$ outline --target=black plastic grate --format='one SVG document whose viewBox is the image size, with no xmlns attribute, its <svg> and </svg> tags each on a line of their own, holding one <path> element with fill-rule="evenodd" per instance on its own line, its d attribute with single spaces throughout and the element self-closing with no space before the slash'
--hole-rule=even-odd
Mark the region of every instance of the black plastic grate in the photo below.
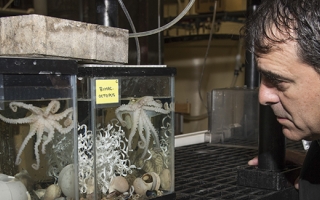
<svg viewBox="0 0 320 200">
<path fill-rule="evenodd" d="M 258 154 L 257 146 L 257 142 L 243 141 L 238 140 L 236 141 L 231 141 L 216 145 L 208 143 L 198 144 L 175 148 L 175 184 L 176 200 L 225 200 L 229 199 L 236 200 L 249 200 L 266 198 L 266 197 L 274 195 L 277 191 L 254 188 L 244 187 L 237 185 L 237 166 L 246 166 L 248 161 Z M 287 141 L 287 148 L 301 150 L 303 150 L 302 143 Z"/>
</svg>

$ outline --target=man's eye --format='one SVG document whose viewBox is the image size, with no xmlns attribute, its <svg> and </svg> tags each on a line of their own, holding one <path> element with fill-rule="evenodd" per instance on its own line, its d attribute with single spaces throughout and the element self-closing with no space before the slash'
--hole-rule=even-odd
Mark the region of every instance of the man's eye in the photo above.
<svg viewBox="0 0 320 200">
<path fill-rule="evenodd" d="M 273 87 L 278 89 L 276 90 L 283 91 L 284 91 L 285 87 L 285 81 L 278 79 L 274 78 L 270 78 L 263 76 L 262 75 L 262 79 L 264 83 L 265 84 L 270 87 Z"/>
<path fill-rule="evenodd" d="M 276 79 L 272 79 L 274 80 L 271 80 L 272 85 L 276 88 L 278 89 L 276 90 L 283 91 L 287 88 L 285 86 L 287 85 L 285 84 L 286 82 L 282 80 Z"/>
<path fill-rule="evenodd" d="M 275 86 L 277 86 L 282 83 L 282 81 L 277 79 L 271 79 L 270 82 Z"/>
</svg>

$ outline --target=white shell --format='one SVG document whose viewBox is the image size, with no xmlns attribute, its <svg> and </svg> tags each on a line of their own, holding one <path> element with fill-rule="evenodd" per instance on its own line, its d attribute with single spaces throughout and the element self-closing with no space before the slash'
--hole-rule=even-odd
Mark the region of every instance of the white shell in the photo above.
<svg viewBox="0 0 320 200">
<path fill-rule="evenodd" d="M 158 174 L 154 172 L 151 172 L 144 174 L 142 177 L 143 180 L 148 183 L 151 182 L 152 184 L 151 190 L 159 190 L 160 186 L 160 178 Z"/>
<path fill-rule="evenodd" d="M 27 192 L 27 196 L 28 200 L 32 200 L 30 195 L 28 191 Z"/>
<path fill-rule="evenodd" d="M 32 191 L 33 189 L 33 181 L 27 170 L 24 169 L 22 170 L 14 176 L 16 180 L 18 180 L 22 182 L 26 187 L 28 191 Z"/>
<path fill-rule="evenodd" d="M 18 181 L 7 181 L 9 182 L 0 181 L 0 191 L 1 199 L 12 200 L 28 200 L 27 190 L 25 186 L 22 182 Z"/>
<path fill-rule="evenodd" d="M 114 192 L 112 191 L 117 191 L 121 193 L 123 193 L 129 190 L 129 185 L 127 181 L 124 177 L 120 176 L 117 176 L 113 178 L 110 183 L 109 188 L 109 193 Z"/>
<path fill-rule="evenodd" d="M 59 185 L 61 189 L 63 194 L 67 197 L 71 198 L 75 198 L 75 181 L 74 166 L 75 165 L 71 164 L 63 168 L 60 173 L 58 179 L 58 185 Z"/>
<path fill-rule="evenodd" d="M 134 182 L 133 183 L 134 188 L 136 193 L 142 195 L 146 195 L 146 191 L 149 190 L 159 190 L 161 181 L 160 182 L 160 178 L 158 174 L 154 172 L 150 172 L 145 174 L 140 178 L 136 178 Z"/>
<path fill-rule="evenodd" d="M 153 172 L 148 172 L 150 173 L 146 173 L 152 176 L 152 188 L 150 189 L 155 190 L 159 190 L 161 181 L 160 182 L 160 177 L 157 173 Z"/>
<path fill-rule="evenodd" d="M 61 190 L 59 186 L 59 185 L 58 185 L 55 184 L 51 185 L 47 188 L 45 193 L 43 197 L 43 200 L 54 200 L 59 197 L 61 196 Z"/>
<path fill-rule="evenodd" d="M 133 183 L 133 185 L 135 193 L 139 194 L 140 195 L 145 196 L 147 190 L 151 190 L 152 186 L 152 183 L 147 183 L 143 180 L 141 179 L 143 178 L 136 178 Z"/>
<path fill-rule="evenodd" d="M 170 190 L 172 182 L 171 177 L 171 173 L 169 169 L 164 169 L 160 174 L 161 184 L 161 188 L 164 190 Z"/>
</svg>

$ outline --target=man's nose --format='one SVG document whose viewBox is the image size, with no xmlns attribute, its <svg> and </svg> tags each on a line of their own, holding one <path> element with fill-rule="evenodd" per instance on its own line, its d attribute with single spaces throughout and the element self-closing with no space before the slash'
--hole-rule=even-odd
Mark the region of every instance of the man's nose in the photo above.
<svg viewBox="0 0 320 200">
<path fill-rule="evenodd" d="M 277 93 L 277 89 L 273 87 L 269 87 L 262 82 L 259 88 L 259 100 L 260 104 L 265 105 L 270 105 L 275 104 L 279 102 L 279 98 Z"/>
</svg>

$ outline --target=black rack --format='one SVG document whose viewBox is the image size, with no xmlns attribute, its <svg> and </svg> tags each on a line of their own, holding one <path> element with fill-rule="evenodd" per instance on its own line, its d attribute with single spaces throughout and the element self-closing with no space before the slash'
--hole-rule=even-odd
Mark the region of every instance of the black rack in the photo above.
<svg viewBox="0 0 320 200">
<path fill-rule="evenodd" d="M 297 195 L 297 191 L 292 187 L 279 191 L 255 188 L 239 186 L 237 184 L 237 168 L 240 166 L 247 166 L 247 161 L 258 155 L 257 141 L 251 141 L 231 140 L 221 144 L 215 144 L 205 143 L 175 148 L 175 184 L 176 200 L 208 200 L 212 199 L 219 200 L 227 200 L 225 199 L 239 200 L 260 199 L 258 200 L 277 199 L 295 199 Z M 303 150 L 302 143 L 300 142 L 287 141 L 287 149 Z"/>
</svg>

